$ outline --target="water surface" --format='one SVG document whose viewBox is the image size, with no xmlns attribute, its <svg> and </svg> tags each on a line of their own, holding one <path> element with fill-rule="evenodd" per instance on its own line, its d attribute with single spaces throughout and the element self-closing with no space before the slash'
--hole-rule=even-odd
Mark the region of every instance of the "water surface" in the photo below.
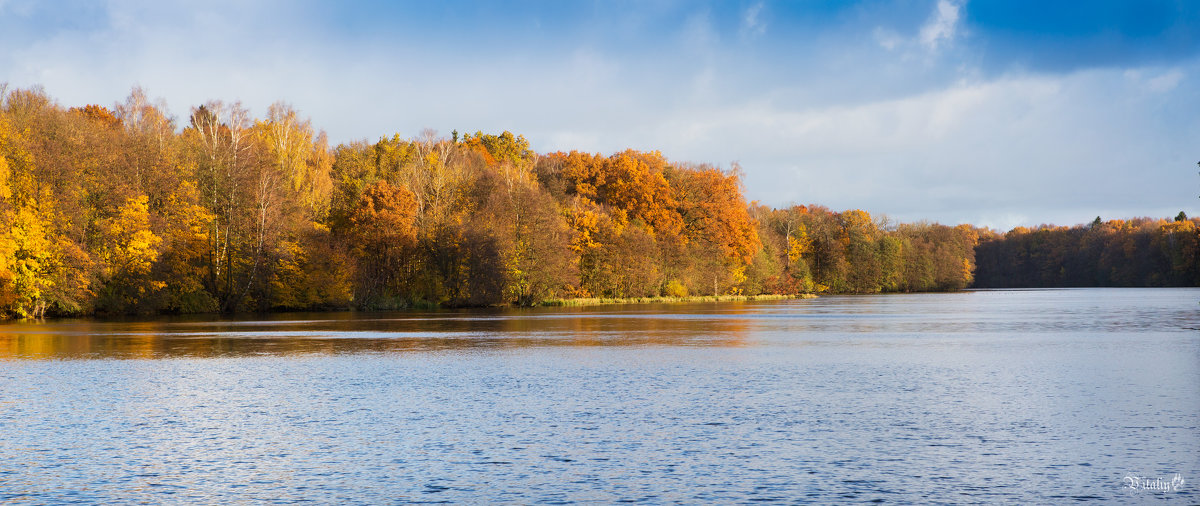
<svg viewBox="0 0 1200 506">
<path fill-rule="evenodd" d="M 17 503 L 80 502 L 225 503 L 310 500 L 325 503 L 466 502 L 858 502 L 917 503 L 1200 502 L 1200 289 L 1081 289 L 842 297 L 792 301 L 409 313 L 287 315 L 255 319 L 198 318 L 131 322 L 60 321 L 0 325 L 0 501 Z M 1177 476 L 1185 482 L 1173 491 L 1143 486 Z"/>
</svg>

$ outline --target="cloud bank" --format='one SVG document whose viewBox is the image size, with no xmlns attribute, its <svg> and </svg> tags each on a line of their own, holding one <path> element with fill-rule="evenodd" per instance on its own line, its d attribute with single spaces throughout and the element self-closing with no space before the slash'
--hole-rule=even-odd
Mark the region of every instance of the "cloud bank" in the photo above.
<svg viewBox="0 0 1200 506">
<path fill-rule="evenodd" d="M 335 5 L 282 2 L 210 2 L 191 7 L 132 1 L 51 6 L 38 2 L 11 0 L 0 4 L 0 78 L 14 86 L 40 85 L 67 105 L 120 102 L 135 83 L 166 100 L 178 118 L 207 99 L 241 100 L 260 116 L 274 100 L 288 100 L 338 141 L 417 134 L 422 128 L 521 132 L 541 151 L 576 149 L 609 153 L 628 147 L 661 150 L 673 160 L 742 165 L 748 198 L 772 205 L 819 202 L 835 209 L 859 208 L 905 221 L 967 222 L 1000 228 L 1045 223 L 1075 224 L 1095 217 L 1172 216 L 1180 210 L 1197 215 L 1200 106 L 1193 92 L 1200 66 L 1191 36 L 1175 28 L 1197 14 L 1168 9 L 1131 25 L 1121 12 L 1048 26 L 1025 26 L 1022 17 L 958 1 L 864 3 L 829 6 L 763 2 L 742 5 L 653 3 L 491 7 L 468 3 Z M 1121 34 L 1116 51 L 1096 33 Z"/>
</svg>

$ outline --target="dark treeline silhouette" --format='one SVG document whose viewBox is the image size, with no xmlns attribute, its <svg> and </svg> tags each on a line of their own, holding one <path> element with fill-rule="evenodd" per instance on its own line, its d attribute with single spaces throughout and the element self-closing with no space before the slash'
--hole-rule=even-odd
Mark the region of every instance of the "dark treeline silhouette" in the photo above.
<svg viewBox="0 0 1200 506">
<path fill-rule="evenodd" d="M 1189 218 L 1182 212 L 1172 220 L 1142 218 L 1138 219 L 1102 221 L 1098 218 L 1089 224 L 1072 227 L 1043 226 L 1032 230 L 1020 226 L 1003 235 L 986 235 L 976 249 L 977 268 L 975 286 L 982 288 L 1053 287 L 1145 287 L 1200 286 L 1200 220 Z"/>
<path fill-rule="evenodd" d="M 0 264 L 0 316 L 220 312 L 350 308 L 380 309 L 433 306 L 530 305 L 551 299 L 956 290 L 972 284 L 978 238 L 995 234 L 966 225 L 891 224 L 859 210 L 836 212 L 816 205 L 775 209 L 744 201 L 739 170 L 669 161 L 659 153 L 628 150 L 608 155 L 575 152 L 536 154 L 523 137 L 509 133 L 438 136 L 429 130 L 414 138 L 391 137 L 330 146 L 325 136 L 288 104 L 274 103 L 263 118 L 253 118 L 241 104 L 211 101 L 195 108 L 180 122 L 138 88 L 112 109 L 95 105 L 65 109 L 37 88 L 9 90 L 0 85 Z M 988 238 L 990 255 L 1008 241 Z"/>
</svg>

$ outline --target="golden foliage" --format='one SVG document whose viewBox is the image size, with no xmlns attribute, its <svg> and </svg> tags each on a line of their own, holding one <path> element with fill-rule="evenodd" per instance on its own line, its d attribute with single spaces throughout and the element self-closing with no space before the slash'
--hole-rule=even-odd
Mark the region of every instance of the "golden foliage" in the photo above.
<svg viewBox="0 0 1200 506">
<path fill-rule="evenodd" d="M 1099 221 L 1084 227 L 1019 227 L 1002 234 L 965 225 L 889 224 L 859 209 L 836 212 L 816 205 L 775 209 L 744 201 L 739 170 L 670 162 L 658 151 L 623 150 L 607 156 L 574 151 L 538 155 L 525 137 L 508 132 L 439 138 L 429 129 L 411 140 L 396 136 L 334 146 L 289 104 L 275 103 L 256 121 L 241 104 L 212 101 L 193 109 L 181 133 L 164 106 L 137 88 L 114 111 L 94 104 L 65 110 L 39 89 L 13 90 L 0 99 L 0 313 L 8 317 L 95 312 L 138 313 L 361 307 L 392 308 L 432 305 L 533 304 L 552 297 L 722 296 L 729 294 L 950 290 L 1002 282 L 1034 287 L 1103 283 L 1130 285 L 1200 285 L 1200 222 L 1181 213 L 1174 221 L 1144 219 Z"/>
</svg>

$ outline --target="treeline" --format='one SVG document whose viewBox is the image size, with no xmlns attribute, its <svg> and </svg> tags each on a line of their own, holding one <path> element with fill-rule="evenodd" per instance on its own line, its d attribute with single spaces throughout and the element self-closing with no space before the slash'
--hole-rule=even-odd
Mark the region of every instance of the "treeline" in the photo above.
<svg viewBox="0 0 1200 506">
<path fill-rule="evenodd" d="M 1200 221 L 1181 212 L 1172 220 L 1142 218 L 1138 219 L 1101 221 L 1099 217 L 1089 224 L 1071 227 L 1044 226 L 1033 229 L 1018 227 L 1003 235 L 986 236 L 976 248 L 977 269 L 975 286 L 982 288 L 1049 287 L 1145 287 L 1200 286 Z"/>
<path fill-rule="evenodd" d="M 264 118 L 254 118 L 239 103 L 207 102 L 179 121 L 139 89 L 114 107 L 63 108 L 39 89 L 0 89 L 0 268 L 0 315 L 7 317 L 79 314 L 131 314 L 510 304 L 527 305 L 551 298 L 954 290 L 971 284 L 978 229 L 928 224 L 889 226 L 862 211 L 833 212 L 820 206 L 773 209 L 744 201 L 738 171 L 669 161 L 657 152 L 624 151 L 607 156 L 577 152 L 538 154 L 523 137 L 509 133 L 385 138 L 330 147 L 325 136 L 287 104 L 272 104 Z"/>
</svg>

